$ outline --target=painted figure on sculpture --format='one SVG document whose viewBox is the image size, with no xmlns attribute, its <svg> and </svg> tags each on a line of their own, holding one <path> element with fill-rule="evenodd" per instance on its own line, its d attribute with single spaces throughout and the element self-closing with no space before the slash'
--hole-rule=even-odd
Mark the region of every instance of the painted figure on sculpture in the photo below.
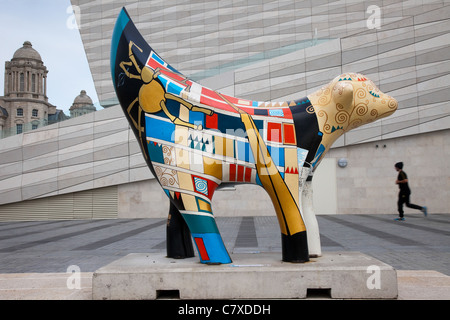
<svg viewBox="0 0 450 320">
<path fill-rule="evenodd" d="M 125 9 L 118 16 L 113 34 L 111 52 L 111 71 L 116 94 L 139 143 L 146 162 L 170 201 L 170 209 L 167 230 L 167 253 L 169 257 L 182 258 L 194 256 L 192 238 L 202 263 L 215 264 L 230 263 L 231 259 L 223 242 L 214 218 L 211 202 L 214 193 L 219 186 L 242 183 L 256 184 L 264 188 L 271 198 L 280 226 L 282 246 L 282 260 L 290 262 L 307 262 L 311 255 L 321 255 L 318 229 L 311 203 L 311 180 L 314 171 L 335 140 L 346 131 L 387 116 L 395 112 L 397 105 L 396 100 L 378 90 L 374 83 L 362 75 L 349 73 L 337 77 L 318 91 L 300 99 L 278 102 L 262 102 L 236 98 L 207 88 L 185 77 L 161 58 L 148 44 L 139 33 Z"/>
</svg>

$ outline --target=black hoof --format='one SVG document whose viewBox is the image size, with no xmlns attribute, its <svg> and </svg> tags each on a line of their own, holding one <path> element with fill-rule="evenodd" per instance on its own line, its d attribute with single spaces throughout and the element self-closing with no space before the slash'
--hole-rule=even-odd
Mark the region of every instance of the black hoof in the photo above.
<svg viewBox="0 0 450 320">
<path fill-rule="evenodd" d="M 302 231 L 293 235 L 286 235 L 282 234 L 282 261 L 286 262 L 299 263 L 304 263 L 309 261 L 309 257 L 307 241 L 306 231 Z"/>
</svg>

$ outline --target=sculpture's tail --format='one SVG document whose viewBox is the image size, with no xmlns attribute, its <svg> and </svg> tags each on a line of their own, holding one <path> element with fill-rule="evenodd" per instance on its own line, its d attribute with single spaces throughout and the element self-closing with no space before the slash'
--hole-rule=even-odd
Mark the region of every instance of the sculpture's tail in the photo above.
<svg viewBox="0 0 450 320">
<path fill-rule="evenodd" d="M 128 60 L 129 56 L 128 50 L 130 41 L 134 42 L 141 50 L 133 49 L 133 54 L 135 57 L 138 64 L 142 67 L 147 64 L 149 57 L 159 62 L 160 65 L 173 72 L 179 74 L 179 72 L 160 57 L 150 46 L 137 29 L 125 8 L 122 9 L 117 19 L 113 32 L 111 46 L 110 61 L 111 73 L 116 93 L 118 93 L 117 88 L 120 87 L 120 76 L 121 72 L 119 65 L 121 61 Z M 118 96 L 119 100 L 122 98 Z"/>
<path fill-rule="evenodd" d="M 137 29 L 124 7 L 119 14 L 113 31 L 111 44 L 110 61 L 111 76 L 118 100 L 131 127 L 140 145 L 143 154 L 151 171 L 155 175 L 152 165 L 146 139 L 146 133 L 145 116 L 138 99 L 140 90 L 144 83 L 143 81 L 149 70 L 146 66 L 156 69 L 156 66 L 170 73 L 179 75 L 179 72 L 164 61 L 150 46 Z"/>
<path fill-rule="evenodd" d="M 115 25 L 113 32 L 111 45 L 110 60 L 111 75 L 117 98 L 134 133 L 139 142 L 142 152 L 153 174 L 155 174 L 150 162 L 145 135 L 145 118 L 139 104 L 137 97 L 142 84 L 139 80 L 140 70 L 145 64 L 147 58 L 151 50 L 150 46 L 146 42 L 142 37 L 131 20 L 125 8 L 122 8 Z M 136 45 L 130 46 L 130 41 Z M 129 76 L 133 73 L 134 77 Z M 134 58 L 131 61 L 130 57 Z"/>
</svg>

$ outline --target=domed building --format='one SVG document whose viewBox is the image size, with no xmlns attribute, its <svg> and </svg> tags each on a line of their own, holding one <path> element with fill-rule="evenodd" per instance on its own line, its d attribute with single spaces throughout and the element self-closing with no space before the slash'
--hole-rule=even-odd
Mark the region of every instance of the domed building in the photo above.
<svg viewBox="0 0 450 320">
<path fill-rule="evenodd" d="M 38 63 L 38 64 L 43 65 L 43 63 L 40 55 L 36 50 L 32 48 L 32 46 L 31 42 L 27 41 L 25 41 L 22 48 L 17 49 L 13 56 L 13 60 L 23 59 L 28 60 L 32 59 L 33 60 Z"/>
<path fill-rule="evenodd" d="M 4 96 L 0 96 L 0 131 L 5 135 L 18 134 L 28 130 L 36 129 L 51 123 L 61 121 L 67 118 L 61 110 L 57 110 L 57 107 L 48 102 L 47 91 L 47 77 L 48 71 L 42 60 L 41 56 L 32 46 L 31 42 L 25 41 L 22 47 L 16 50 L 11 60 L 5 62 L 5 69 Z"/>
<path fill-rule="evenodd" d="M 81 90 L 80 95 L 77 96 L 74 100 L 72 105 L 69 110 L 70 112 L 70 117 L 75 117 L 79 116 L 96 111 L 96 109 L 90 97 L 87 95 L 85 90 Z"/>
</svg>

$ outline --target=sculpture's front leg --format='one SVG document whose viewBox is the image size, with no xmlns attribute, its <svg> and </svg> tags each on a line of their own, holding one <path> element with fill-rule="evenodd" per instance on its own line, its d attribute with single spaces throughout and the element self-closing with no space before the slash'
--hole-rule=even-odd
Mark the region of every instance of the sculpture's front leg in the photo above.
<svg viewBox="0 0 450 320">
<path fill-rule="evenodd" d="M 319 228 L 316 216 L 314 212 L 313 201 L 312 174 L 310 168 L 303 167 L 301 172 L 300 179 L 300 186 L 301 211 L 304 222 L 308 231 L 307 236 L 309 256 L 312 257 L 316 257 L 321 256 L 321 246 Z"/>
</svg>

